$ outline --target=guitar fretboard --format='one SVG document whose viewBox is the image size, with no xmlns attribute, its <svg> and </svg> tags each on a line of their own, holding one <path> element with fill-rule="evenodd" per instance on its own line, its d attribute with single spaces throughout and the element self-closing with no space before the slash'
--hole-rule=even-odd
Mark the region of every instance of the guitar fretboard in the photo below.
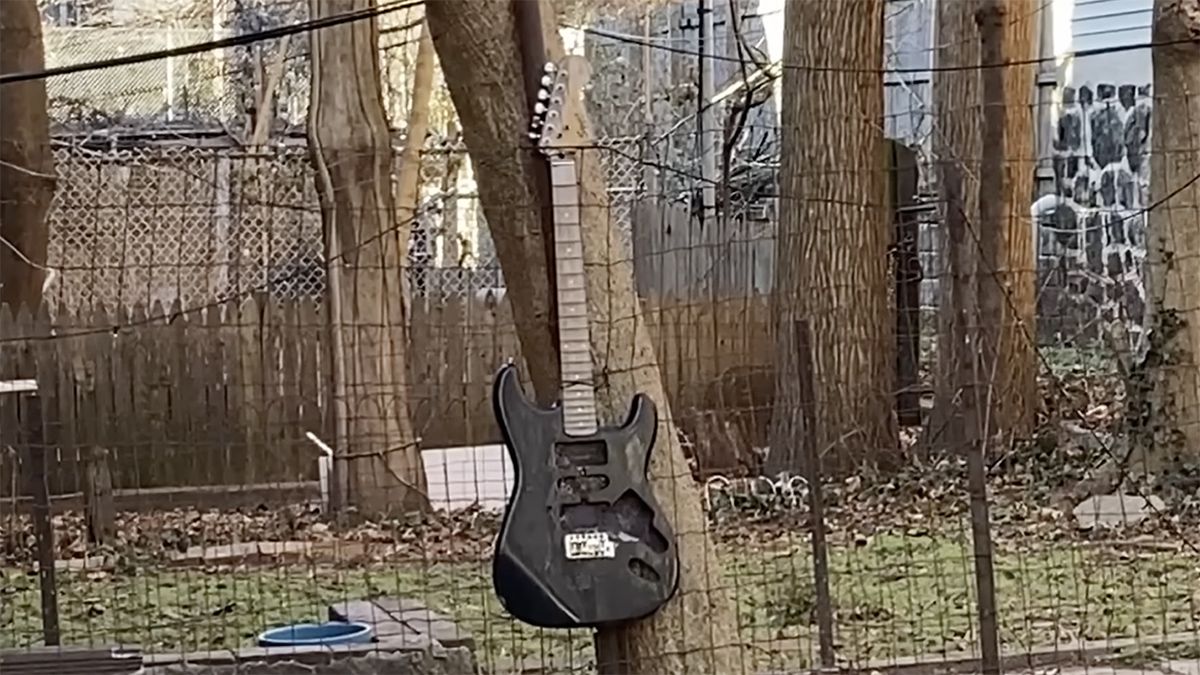
<svg viewBox="0 0 1200 675">
<path fill-rule="evenodd" d="M 550 160 L 556 269 L 562 402 L 564 429 L 569 436 L 594 434 L 598 425 L 593 380 L 594 376 L 589 329 L 581 230 L 578 176 L 574 158 L 569 155 Z"/>
</svg>

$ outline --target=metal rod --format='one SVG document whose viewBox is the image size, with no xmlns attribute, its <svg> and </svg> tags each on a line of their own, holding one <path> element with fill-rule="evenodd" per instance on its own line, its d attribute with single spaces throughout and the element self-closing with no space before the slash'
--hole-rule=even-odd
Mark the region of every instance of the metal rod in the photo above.
<svg viewBox="0 0 1200 675">
<path fill-rule="evenodd" d="M 537 102 L 537 96 L 547 57 L 544 36 L 542 32 L 540 0 L 513 0 L 513 13 L 519 39 L 518 44 L 521 56 L 524 76 L 527 109 L 531 117 L 534 107 Z"/>
<path fill-rule="evenodd" d="M 816 620 L 818 628 L 819 662 L 823 670 L 836 668 L 834 645 L 834 627 L 827 545 L 820 458 L 814 438 L 815 420 L 815 394 L 813 390 L 814 375 L 812 361 L 810 328 L 807 319 L 796 319 L 794 323 L 795 354 L 797 359 L 800 409 L 797 413 L 803 420 L 804 435 L 802 442 L 804 447 L 806 476 L 810 514 L 811 544 L 813 559 L 813 579 L 816 601 Z"/>
<path fill-rule="evenodd" d="M 512 5 L 523 69 L 528 119 L 532 118 L 548 57 L 543 30 L 541 10 L 541 0 L 513 0 Z M 537 201 L 541 206 L 541 230 L 549 295 L 550 329 L 557 335 L 558 317 L 556 268 L 554 262 L 555 254 L 553 212 L 551 200 L 550 171 L 549 163 L 532 149 L 533 172 Z M 539 392 L 539 403 L 548 404 L 553 401 L 542 400 Z M 559 354 L 553 353 L 545 357 L 557 359 Z"/>
<path fill-rule="evenodd" d="M 700 0 L 698 7 L 699 15 L 700 44 L 699 55 L 699 148 L 701 156 L 701 167 L 703 210 L 705 220 L 710 218 L 715 207 L 716 191 L 716 139 L 717 130 L 715 106 L 708 105 L 714 95 L 715 33 L 713 5 L 712 0 Z"/>
<path fill-rule="evenodd" d="M 644 44 L 642 48 L 643 106 L 643 122 L 645 133 L 642 143 L 645 162 L 643 172 L 643 186 L 645 198 L 655 199 L 658 192 L 655 166 L 648 156 L 651 148 L 651 138 L 654 131 L 653 102 L 653 52 L 651 39 L 652 17 L 650 8 L 646 8 L 643 20 L 643 36 Z"/>
<path fill-rule="evenodd" d="M 993 557 L 986 486 L 986 470 L 984 456 L 986 443 L 980 438 L 968 448 L 968 482 L 972 528 L 975 573 L 978 599 L 977 604 L 982 672 L 986 675 L 998 675 L 1000 671 L 1000 655 L 999 651 Z"/>
<path fill-rule="evenodd" d="M 980 380 L 999 356 L 999 338 L 981 329 L 972 360 L 974 370 L 972 379 L 977 415 L 965 446 L 968 456 L 968 481 L 974 550 L 981 663 L 983 675 L 999 675 L 1000 660 L 993 562 L 986 488 L 986 464 L 984 455 L 989 434 L 987 422 L 991 417 L 990 377 Z M 980 262 L 976 267 L 996 266 L 1001 251 L 1005 215 L 1002 196 L 995 193 L 1004 183 L 1005 105 L 1004 69 L 993 67 L 979 71 L 983 109 L 981 135 L 984 147 L 991 151 L 984 153 L 979 175 Z M 974 16 L 979 30 L 981 64 L 1001 64 L 1004 60 L 1004 9 L 999 0 L 985 0 Z M 1001 317 L 998 298 L 1002 290 L 995 288 L 981 295 L 975 307 L 982 317 Z M 988 382 L 982 389 L 979 382 Z M 984 283 L 998 283 L 989 279 Z"/>
<path fill-rule="evenodd" d="M 60 632 L 55 569 L 55 542 L 48 480 L 49 448 L 45 440 L 42 419 L 40 398 L 35 394 L 20 394 L 19 404 L 22 457 L 27 489 L 32 501 L 31 514 L 35 530 L 39 578 L 43 639 L 45 646 L 58 646 L 60 642 Z"/>
</svg>

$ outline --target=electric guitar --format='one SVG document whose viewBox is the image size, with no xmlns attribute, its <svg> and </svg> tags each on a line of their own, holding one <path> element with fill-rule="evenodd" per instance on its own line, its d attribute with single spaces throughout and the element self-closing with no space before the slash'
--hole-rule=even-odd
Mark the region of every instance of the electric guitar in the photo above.
<svg viewBox="0 0 1200 675">
<path fill-rule="evenodd" d="M 551 166 L 562 402 L 546 410 L 524 397 L 515 367 L 510 363 L 499 370 L 492 390 L 494 411 L 515 471 L 515 479 L 495 547 L 493 570 L 494 589 L 508 613 L 534 626 L 560 628 L 603 626 L 651 615 L 673 595 L 678 585 L 678 560 L 671 527 L 651 491 L 646 473 L 657 430 L 657 411 L 652 399 L 638 393 L 622 426 L 603 429 L 597 422 L 580 221 L 580 192 L 575 151 L 582 143 L 581 131 L 571 126 L 590 68 L 582 57 L 569 56 L 561 66 L 547 65 L 531 135 Z"/>
</svg>

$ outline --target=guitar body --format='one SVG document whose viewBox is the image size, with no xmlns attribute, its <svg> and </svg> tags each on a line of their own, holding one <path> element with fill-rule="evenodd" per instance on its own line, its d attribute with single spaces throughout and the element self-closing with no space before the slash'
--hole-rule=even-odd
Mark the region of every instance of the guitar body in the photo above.
<svg viewBox="0 0 1200 675">
<path fill-rule="evenodd" d="M 534 626 L 553 628 L 591 627 L 642 618 L 654 612 L 674 594 L 678 581 L 678 562 L 673 533 L 650 489 L 646 475 L 657 428 L 657 411 L 652 399 L 640 394 L 634 398 L 627 420 L 617 428 L 600 428 L 588 436 L 570 436 L 565 433 L 561 405 L 547 410 L 528 400 L 522 393 L 515 366 L 507 365 L 500 369 L 494 384 L 493 406 L 516 475 L 497 541 L 493 561 L 494 587 L 506 610 L 515 617 Z"/>
</svg>

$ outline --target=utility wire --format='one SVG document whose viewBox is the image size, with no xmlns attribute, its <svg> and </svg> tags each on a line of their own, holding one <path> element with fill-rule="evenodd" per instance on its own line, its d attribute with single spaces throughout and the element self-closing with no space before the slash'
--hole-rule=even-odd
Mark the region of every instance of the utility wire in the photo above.
<svg viewBox="0 0 1200 675">
<path fill-rule="evenodd" d="M 34 80 L 105 69 L 235 47 L 336 26 L 424 5 L 424 0 L 396 0 L 371 9 L 355 11 L 303 22 L 290 26 L 276 28 L 168 49 L 33 71 L 0 75 L 0 85 Z M 1012 60 L 996 63 L 959 66 L 939 66 L 904 68 L 850 68 L 831 66 L 814 66 L 790 63 L 779 63 L 782 69 L 812 72 L 872 74 L 917 74 L 937 72 L 962 72 L 995 68 L 1004 68 L 1056 62 L 1059 56 Z M 563 25 L 597 37 L 691 57 L 698 56 L 694 50 L 666 45 L 634 36 L 591 27 Z M 1081 50 L 1065 55 L 1071 58 L 1080 58 L 1119 53 L 1163 46 L 1187 44 L 1200 44 L 1200 39 L 1186 38 Z M 704 54 L 701 58 L 740 64 L 739 58 L 720 54 Z"/>
<path fill-rule="evenodd" d="M 370 9 L 353 11 L 301 22 L 294 25 L 275 28 L 163 50 L 150 51 L 131 55 L 25 72 L 0 74 L 0 86 L 10 84 L 130 65 L 152 61 L 213 51 L 233 47 L 246 46 L 257 42 L 310 32 L 372 18 L 422 5 L 424 0 L 395 0 Z"/>
<path fill-rule="evenodd" d="M 850 68 L 834 66 L 815 66 L 790 63 L 779 63 L 782 69 L 812 72 L 872 74 L 919 74 L 935 72 L 959 72 L 1042 64 L 1056 62 L 1060 56 L 1046 57 L 1005 61 L 997 63 L 957 66 L 940 66 L 901 68 Z M 572 26 L 584 33 L 616 41 L 691 57 L 698 57 L 695 50 L 667 45 L 635 36 L 584 26 Z M 1119 53 L 1164 46 L 1187 44 L 1200 44 L 1200 39 L 1194 38 L 1175 39 L 1074 51 L 1063 56 L 1071 58 L 1080 58 Z M 739 58 L 718 54 L 704 55 L 704 57 L 714 60 L 740 64 Z"/>
</svg>

